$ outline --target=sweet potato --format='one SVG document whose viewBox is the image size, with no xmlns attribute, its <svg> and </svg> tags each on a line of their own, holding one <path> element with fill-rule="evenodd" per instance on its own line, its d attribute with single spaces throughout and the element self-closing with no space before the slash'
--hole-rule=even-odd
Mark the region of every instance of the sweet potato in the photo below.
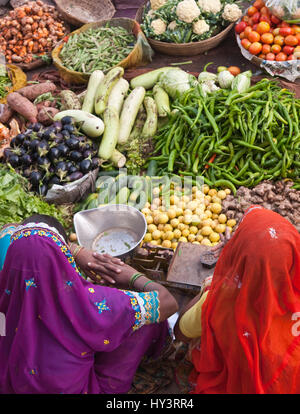
<svg viewBox="0 0 300 414">
<path fill-rule="evenodd" d="M 0 104 L 0 122 L 4 124 L 6 124 L 13 115 L 13 110 L 8 106 L 10 105 L 4 104 Z"/>
<path fill-rule="evenodd" d="M 17 92 L 11 92 L 7 97 L 7 102 L 11 108 L 12 109 L 16 112 L 21 115 L 31 123 L 33 123 L 37 122 L 37 114 L 38 114 L 36 106 L 29 100 L 28 99 Z"/>
<path fill-rule="evenodd" d="M 50 82 L 42 82 L 42 83 L 30 85 L 31 86 L 26 86 L 18 90 L 18 93 L 25 97 L 31 101 L 33 101 L 39 96 L 46 93 L 53 92 L 56 90 L 56 86 L 54 83 Z"/>
<path fill-rule="evenodd" d="M 44 125 L 51 125 L 53 122 L 53 118 L 55 114 L 59 112 L 59 110 L 55 108 L 51 107 L 44 107 L 39 110 L 37 117 L 37 121 Z"/>
</svg>

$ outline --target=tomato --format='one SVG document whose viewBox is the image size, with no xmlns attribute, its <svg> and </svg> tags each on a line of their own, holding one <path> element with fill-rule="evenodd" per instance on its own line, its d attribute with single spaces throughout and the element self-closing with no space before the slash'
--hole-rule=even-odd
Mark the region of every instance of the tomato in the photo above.
<svg viewBox="0 0 300 414">
<path fill-rule="evenodd" d="M 260 22 L 262 22 L 262 21 L 266 22 L 270 25 L 271 25 L 271 21 L 269 17 L 266 15 L 262 15 L 260 18 Z"/>
<path fill-rule="evenodd" d="M 261 15 L 259 14 L 261 13 L 257 12 L 251 17 L 253 24 L 254 22 L 254 24 L 259 22 L 260 20 Z"/>
<path fill-rule="evenodd" d="M 280 28 L 279 34 L 282 36 L 284 36 L 284 37 L 292 34 L 293 33 L 293 29 L 290 27 L 284 27 Z"/>
<path fill-rule="evenodd" d="M 273 61 L 274 61 L 276 56 L 275 55 L 274 53 L 270 53 L 266 54 L 266 60 Z"/>
<path fill-rule="evenodd" d="M 295 35 L 298 40 L 298 45 L 300 45 L 300 33 L 298 33 Z"/>
<path fill-rule="evenodd" d="M 286 36 L 284 40 L 286 45 L 290 46 L 294 46 L 298 45 L 298 41 L 297 37 L 293 35 Z"/>
<path fill-rule="evenodd" d="M 248 50 L 251 44 L 251 43 L 247 38 L 243 38 L 245 39 L 242 39 L 241 43 L 244 48 Z"/>
<path fill-rule="evenodd" d="M 229 66 L 227 70 L 234 76 L 236 76 L 241 73 L 241 71 L 239 67 L 235 66 Z"/>
<path fill-rule="evenodd" d="M 297 58 L 292 54 L 288 56 L 287 60 L 297 60 Z"/>
<path fill-rule="evenodd" d="M 265 6 L 264 6 L 260 9 L 260 13 L 263 15 L 269 15 L 270 13 L 269 14 L 269 9 Z"/>
<path fill-rule="evenodd" d="M 252 28 L 249 26 L 247 26 L 244 31 L 246 39 L 247 37 L 248 39 L 249 34 L 252 32 Z"/>
<path fill-rule="evenodd" d="M 260 37 L 259 33 L 258 33 L 254 31 L 253 31 L 249 33 L 248 38 L 249 39 L 251 43 L 258 42 L 260 41 Z"/>
<path fill-rule="evenodd" d="M 271 47 L 271 52 L 275 54 L 277 54 L 281 52 L 281 46 L 277 44 L 273 44 Z"/>
<path fill-rule="evenodd" d="M 235 31 L 238 35 L 239 34 L 244 31 L 247 26 L 246 22 L 245 22 L 242 21 L 238 23 L 235 27 Z"/>
<path fill-rule="evenodd" d="M 281 28 L 276 28 L 274 29 L 273 30 L 273 35 L 275 36 L 279 35 L 280 29 Z"/>
<path fill-rule="evenodd" d="M 242 33 L 241 32 L 239 36 L 241 40 L 245 38 L 245 33 L 243 32 Z"/>
<path fill-rule="evenodd" d="M 271 46 L 268 44 L 263 44 L 262 49 L 262 53 L 266 55 L 271 52 Z"/>
<path fill-rule="evenodd" d="M 248 25 L 249 21 L 249 18 L 250 20 L 249 16 L 246 15 L 242 17 L 242 21 L 246 22 Z"/>
<path fill-rule="evenodd" d="M 258 24 L 257 28 L 257 32 L 260 34 L 268 33 L 270 30 L 270 26 L 268 22 L 262 21 Z"/>
<path fill-rule="evenodd" d="M 266 55 L 262 53 L 258 55 L 258 57 L 264 60 L 265 60 L 266 56 Z"/>
<path fill-rule="evenodd" d="M 273 15 L 271 15 L 271 19 L 270 17 L 272 23 L 276 25 L 280 24 L 281 22 L 281 20 L 275 16 Z"/>
<path fill-rule="evenodd" d="M 257 23 L 253 25 L 252 28 L 254 31 L 257 31 L 258 24 Z"/>
<path fill-rule="evenodd" d="M 286 55 L 290 55 L 294 53 L 294 50 L 295 48 L 291 46 L 285 45 L 287 46 L 284 46 L 282 50 Z"/>
<path fill-rule="evenodd" d="M 274 37 L 274 44 L 276 44 L 282 46 L 284 43 L 284 37 L 280 35 L 278 35 Z"/>
<path fill-rule="evenodd" d="M 300 26 L 298 25 L 293 25 L 292 27 L 294 31 L 295 36 L 296 35 L 300 33 Z"/>
<path fill-rule="evenodd" d="M 277 54 L 275 59 L 277 60 L 275 61 L 286 61 L 287 59 L 287 55 L 285 53 L 281 52 Z"/>
<path fill-rule="evenodd" d="M 253 4 L 254 7 L 259 10 L 263 7 L 264 7 L 264 2 L 261 0 L 256 0 Z"/>
<path fill-rule="evenodd" d="M 277 26 L 280 27 L 290 27 L 289 23 L 288 23 L 284 21 L 283 21 Z"/>
<path fill-rule="evenodd" d="M 258 9 L 256 7 L 252 6 L 250 6 L 247 12 L 248 16 L 251 17 L 256 13 L 258 12 Z"/>
<path fill-rule="evenodd" d="M 267 44 L 271 45 L 272 43 L 273 45 L 274 38 L 273 34 L 269 33 L 265 33 L 261 35 L 261 42 Z"/>
<path fill-rule="evenodd" d="M 251 54 L 256 55 L 260 54 L 260 53 L 262 49 L 262 44 L 258 42 L 255 42 L 250 45 L 249 49 L 248 49 Z"/>
</svg>

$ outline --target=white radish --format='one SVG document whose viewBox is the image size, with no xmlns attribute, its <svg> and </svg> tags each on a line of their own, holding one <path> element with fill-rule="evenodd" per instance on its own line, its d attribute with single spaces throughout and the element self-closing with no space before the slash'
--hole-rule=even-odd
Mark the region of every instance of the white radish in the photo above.
<svg viewBox="0 0 300 414">
<path fill-rule="evenodd" d="M 123 78 L 121 78 L 115 85 L 112 90 L 108 98 L 107 107 L 115 109 L 118 115 L 120 114 L 125 98 L 129 89 L 129 84 L 127 80 Z"/>
<path fill-rule="evenodd" d="M 98 87 L 100 83 L 104 78 L 104 73 L 100 70 L 95 70 L 91 75 L 89 79 L 88 85 L 84 98 L 81 110 L 91 113 L 95 112 L 94 111 L 94 105 L 96 92 Z"/>
<path fill-rule="evenodd" d="M 102 135 L 104 131 L 104 124 L 102 120 L 98 117 L 82 110 L 66 110 L 58 113 L 53 117 L 54 121 L 59 121 L 66 116 L 69 116 L 73 118 L 75 123 L 80 123 L 80 129 L 88 136 L 92 138 L 98 137 Z"/>
</svg>

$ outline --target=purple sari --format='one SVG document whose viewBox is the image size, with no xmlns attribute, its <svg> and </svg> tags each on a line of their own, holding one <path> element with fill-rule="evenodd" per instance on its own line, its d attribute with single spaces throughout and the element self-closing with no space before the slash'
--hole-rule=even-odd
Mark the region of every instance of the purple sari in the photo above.
<svg viewBox="0 0 300 414">
<path fill-rule="evenodd" d="M 53 229 L 41 224 L 29 225 L 18 227 L 12 237 L 3 268 L 0 274 L 0 312 L 6 316 L 6 336 L 0 336 L 0 393 L 15 393 L 19 394 L 46 393 L 54 394 L 65 393 L 73 394 L 90 393 L 125 393 L 129 391 L 136 370 L 142 358 L 146 355 L 155 358 L 159 356 L 169 336 L 168 322 L 159 323 L 159 305 L 157 292 L 140 293 L 125 291 L 93 284 L 87 281 L 82 277 L 68 248 L 62 237 Z"/>
</svg>

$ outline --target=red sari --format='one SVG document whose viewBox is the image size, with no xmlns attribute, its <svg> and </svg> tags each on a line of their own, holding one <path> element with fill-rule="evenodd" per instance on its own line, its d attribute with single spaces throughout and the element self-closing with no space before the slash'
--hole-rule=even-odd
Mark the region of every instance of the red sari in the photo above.
<svg viewBox="0 0 300 414">
<path fill-rule="evenodd" d="M 300 236 L 296 229 L 285 219 L 278 214 L 258 206 L 252 206 L 247 212 L 231 240 L 226 245 L 217 263 L 209 295 L 202 309 L 202 327 L 201 348 L 197 347 L 192 352 L 193 372 L 189 378 L 194 388 L 192 393 L 269 394 L 279 394 L 300 393 Z"/>
</svg>

